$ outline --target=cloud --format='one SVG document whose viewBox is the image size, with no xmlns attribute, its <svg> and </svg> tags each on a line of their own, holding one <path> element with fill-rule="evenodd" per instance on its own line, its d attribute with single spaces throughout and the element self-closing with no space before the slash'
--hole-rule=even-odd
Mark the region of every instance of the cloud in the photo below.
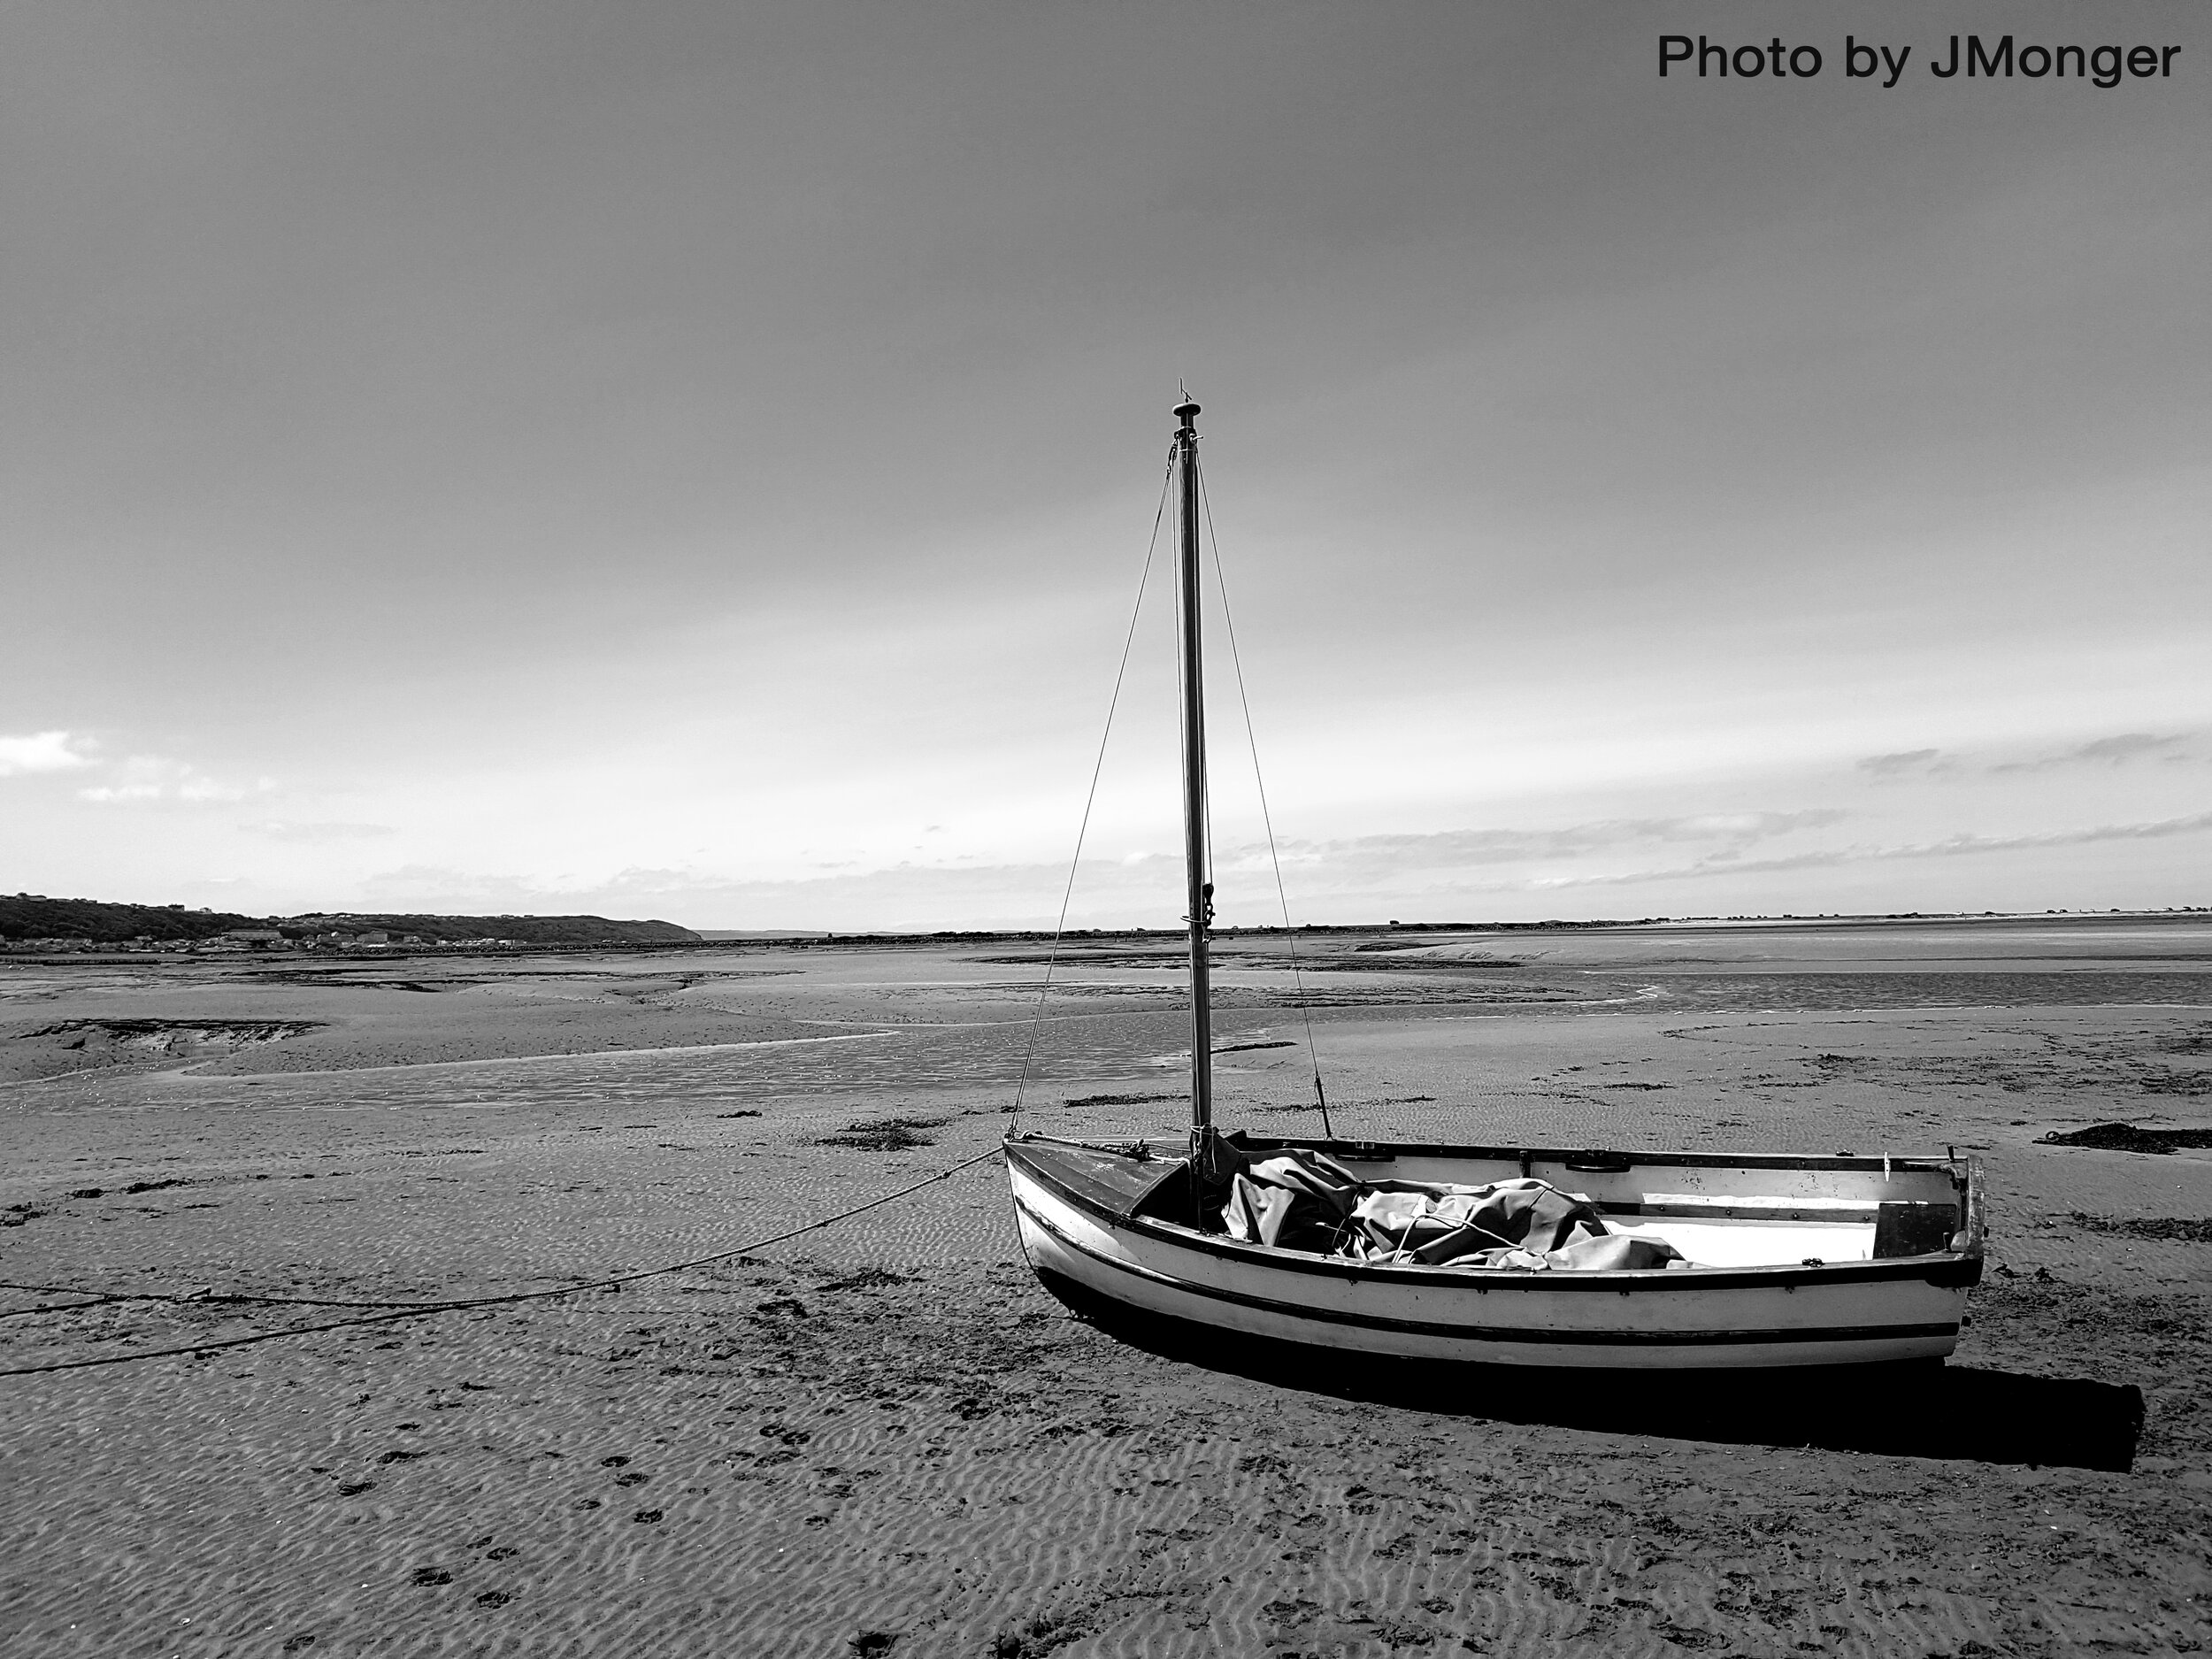
<svg viewBox="0 0 2212 1659">
<path fill-rule="evenodd" d="M 411 864 L 373 874 L 362 883 L 363 908 L 383 910 L 414 910 L 496 914 L 576 913 L 588 910 L 599 893 L 588 887 L 565 892 L 557 881 L 519 876 L 475 873 L 447 866 Z"/>
<path fill-rule="evenodd" d="M 2167 819 L 2008 836 L 1987 836 L 1964 833 L 1935 841 L 1816 850 L 1786 856 L 1747 861 L 1711 858 L 1674 868 L 1543 879 L 1531 883 L 1507 885 L 1542 890 L 1587 886 L 1614 886 L 1823 868 L 1873 862 L 1952 857 L 2116 841 L 2151 840 L 2212 831 L 2212 811 Z"/>
<path fill-rule="evenodd" d="M 270 821 L 239 825 L 242 830 L 276 841 L 293 843 L 320 844 L 384 838 L 396 833 L 395 827 L 379 824 L 335 821 L 303 822 Z"/>
<path fill-rule="evenodd" d="M 80 751 L 76 746 L 86 740 L 75 738 L 66 730 L 53 730 L 21 736 L 0 736 L 0 776 L 69 770 L 94 764 L 94 757 Z"/>
<path fill-rule="evenodd" d="M 1960 776 L 1970 770 L 1991 774 L 2032 772 L 2078 765 L 2116 766 L 2139 758 L 2155 757 L 2172 761 L 2185 760 L 2189 733 L 2159 734 L 2134 732 L 2098 738 L 2065 749 L 2029 759 L 1970 765 L 1960 757 L 1932 747 L 1870 756 L 1856 761 L 1855 769 L 1878 779 L 1914 777 Z"/>
<path fill-rule="evenodd" d="M 1731 856 L 1762 841 L 1801 830 L 1830 826 L 1852 816 L 1842 810 L 1821 808 L 1796 810 L 1595 820 L 1549 829 L 1468 829 L 1418 834 L 1381 834 L 1318 842 L 1286 841 L 1279 845 L 1286 861 L 1355 866 L 1378 876 L 1407 871 L 1558 859 L 1638 844 L 1720 841 L 1728 845 Z M 1236 862 L 1265 858 L 1264 844 L 1237 849 Z"/>
<path fill-rule="evenodd" d="M 84 800 L 108 804 L 173 801 L 189 803 L 233 802 L 271 792 L 276 787 L 273 779 L 262 778 L 250 787 L 225 784 L 188 764 L 160 757 L 136 756 L 117 764 L 111 773 L 114 782 L 83 788 L 77 792 Z"/>
<path fill-rule="evenodd" d="M 274 780 L 265 777 L 248 787 L 222 782 L 188 763 L 157 756 L 139 755 L 109 762 L 96 753 L 93 741 L 60 729 L 19 736 L 0 735 L 0 776 L 100 768 L 105 780 L 78 789 L 80 798 L 104 804 L 173 801 L 196 803 L 242 800 L 274 790 Z"/>
<path fill-rule="evenodd" d="M 1856 762 L 1857 769 L 1883 778 L 1924 771 L 1955 771 L 1955 764 L 1937 749 L 1930 748 L 1867 757 Z"/>
<path fill-rule="evenodd" d="M 2144 733 L 2125 733 L 2091 741 L 2067 751 L 2031 761 L 2001 764 L 1992 768 L 1996 772 L 2036 772 L 2078 764 L 2103 764 L 2113 767 L 2139 757 L 2156 756 L 2173 759 L 2189 739 L 2186 733 L 2159 735 Z"/>
</svg>

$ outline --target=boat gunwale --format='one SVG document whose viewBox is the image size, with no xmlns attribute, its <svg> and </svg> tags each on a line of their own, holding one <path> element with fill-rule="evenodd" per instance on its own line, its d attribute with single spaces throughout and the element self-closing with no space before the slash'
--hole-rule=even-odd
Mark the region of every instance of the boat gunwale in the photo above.
<svg viewBox="0 0 2212 1659">
<path fill-rule="evenodd" d="M 1060 1145 L 1108 1156 L 1131 1156 L 1118 1148 L 1027 1132 L 1002 1142 L 1006 1157 L 1064 1202 L 1111 1230 L 1130 1231 L 1162 1244 L 1277 1271 L 1413 1287 L 1629 1294 L 1664 1290 L 1695 1292 L 1922 1279 L 1940 1288 L 1970 1288 L 1979 1283 L 1983 1271 L 1978 1161 L 1967 1159 L 1966 1248 L 1870 1261 L 1749 1266 L 1540 1272 L 1507 1268 L 1382 1264 L 1246 1242 L 1134 1213 L 1133 1208 L 1117 1210 L 1074 1189 L 1034 1159 L 1018 1156 L 1025 1142 Z M 1741 1155 L 1769 1160 L 1764 1164 L 1731 1164 L 1697 1155 L 1672 1155 L 1670 1161 L 1719 1167 L 1808 1167 L 1785 1155 Z M 1891 1159 L 1891 1165 L 1947 1171 L 1958 1179 L 1955 1166 L 1940 1161 Z M 1440 1148 L 1443 1153 L 1485 1156 L 1486 1148 Z M 1281 1142 L 1323 1150 L 1341 1142 Z M 1882 1158 L 1851 1160 L 1879 1168 Z M 1164 1164 L 1181 1165 L 1184 1159 L 1160 1159 Z"/>
<path fill-rule="evenodd" d="M 1708 1153 L 1588 1148 L 1555 1148 L 1255 1135 L 1240 1128 L 1221 1137 L 1241 1150 L 1308 1149 L 1354 1163 L 1384 1161 L 1363 1156 L 1363 1152 L 1385 1152 L 1387 1159 L 1427 1156 L 1482 1158 L 1503 1162 L 1551 1160 L 1563 1163 L 1594 1156 L 1627 1158 L 1634 1164 L 1686 1167 L 1796 1170 L 1864 1170 L 1892 1169 L 1949 1173 L 1956 1179 L 1962 1166 L 1978 1164 L 1978 1160 L 1925 1153 L 1904 1155 L 1835 1154 Z M 1148 1138 L 1114 1144 L 1024 1130 L 1008 1141 L 1066 1146 L 1113 1156 L 1131 1156 L 1133 1147 L 1151 1144 Z M 1164 1162 L 1181 1162 L 1180 1154 L 1154 1154 Z"/>
<path fill-rule="evenodd" d="M 1552 1160 L 1565 1164 L 1594 1156 L 1626 1158 L 1632 1165 L 1789 1170 L 1874 1170 L 1885 1168 L 1948 1172 L 1955 1177 L 1962 1161 L 1929 1153 L 1907 1155 L 1726 1153 L 1723 1154 L 1612 1148 L 1462 1145 L 1453 1143 L 1313 1139 L 1256 1136 L 1240 1130 L 1226 1137 L 1241 1149 L 1304 1148 L 1323 1152 L 1340 1161 L 1363 1162 L 1361 1148 L 1386 1152 L 1389 1158 L 1428 1156 L 1486 1158 L 1502 1161 Z M 1055 1137 L 1033 1134 L 1033 1139 L 1051 1140 Z"/>
</svg>

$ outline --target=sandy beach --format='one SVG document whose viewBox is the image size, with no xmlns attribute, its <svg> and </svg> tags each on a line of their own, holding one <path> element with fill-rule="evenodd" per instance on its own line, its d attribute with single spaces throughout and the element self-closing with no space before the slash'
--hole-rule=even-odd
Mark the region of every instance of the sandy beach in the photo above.
<svg viewBox="0 0 2212 1659">
<path fill-rule="evenodd" d="M 2212 917 L 1328 936 L 1302 971 L 1339 1132 L 1596 1145 L 1979 1153 L 1990 1170 L 1992 1256 L 1960 1353 L 1940 1374 L 1842 1383 L 1789 1377 L 1710 1386 L 1375 1374 L 1101 1328 L 1043 1293 L 1021 1260 L 994 1157 L 837 1226 L 743 1248 L 989 1152 L 1009 1123 L 1043 956 L 1033 944 L 753 944 L 650 954 L 0 960 L 0 1648 L 25 1654 L 1240 1655 L 2163 1655 L 2212 1641 L 2212 1149 L 2141 1155 L 2038 1143 L 2102 1120 L 2183 1129 L 2212 1122 Z M 1069 1133 L 1179 1135 L 1183 1033 L 1169 943 L 1086 941 L 1056 966 L 1023 1121 Z M 1315 1121 L 1293 972 L 1279 940 L 1226 937 L 1217 963 L 1222 1119 L 1279 1131 Z M 607 1288 L 222 1346 L 430 1302 L 554 1288 L 711 1256 L 721 1260 Z"/>
</svg>

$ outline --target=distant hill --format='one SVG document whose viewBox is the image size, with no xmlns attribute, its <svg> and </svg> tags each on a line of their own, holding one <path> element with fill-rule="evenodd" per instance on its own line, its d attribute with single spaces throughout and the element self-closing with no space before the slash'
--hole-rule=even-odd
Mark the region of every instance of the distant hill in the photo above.
<svg viewBox="0 0 2212 1659">
<path fill-rule="evenodd" d="M 384 933 L 396 943 L 410 935 L 430 944 L 493 939 L 534 946 L 654 945 L 703 942 L 700 934 L 666 921 L 616 921 L 598 917 L 448 916 L 380 913 L 319 913 L 290 918 L 257 918 L 175 906 L 144 906 L 18 894 L 0 896 L 0 940 L 77 939 L 111 945 L 144 938 L 162 943 L 215 938 L 234 929 L 276 929 L 292 940 L 319 934 Z"/>
<path fill-rule="evenodd" d="M 445 916 L 382 913 L 333 913 L 282 918 L 274 924 L 288 935 L 378 931 L 388 933 L 395 941 L 411 934 L 427 942 L 497 939 L 534 945 L 683 944 L 704 942 L 699 933 L 662 920 L 618 921 L 594 916 L 538 917 L 520 916 Z"/>
<path fill-rule="evenodd" d="M 160 941 L 188 941 L 218 936 L 233 928 L 269 926 L 268 920 L 228 913 L 188 910 L 182 906 L 149 906 L 110 903 L 81 899 L 56 899 L 22 894 L 0 896 L 0 939 L 88 939 L 99 943 L 121 942 L 143 936 Z"/>
</svg>

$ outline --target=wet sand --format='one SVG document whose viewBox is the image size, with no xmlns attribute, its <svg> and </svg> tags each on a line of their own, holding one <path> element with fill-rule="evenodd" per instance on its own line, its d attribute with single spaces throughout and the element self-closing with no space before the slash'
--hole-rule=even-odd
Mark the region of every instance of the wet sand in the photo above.
<svg viewBox="0 0 2212 1659">
<path fill-rule="evenodd" d="M 1563 1391 L 1542 1379 L 1289 1370 L 1284 1356 L 1101 1328 L 1043 1293 L 1018 1257 L 999 1167 L 990 1160 L 840 1227 L 624 1286 L 222 1348 L 222 1341 L 376 1312 L 347 1306 L 549 1288 L 731 1250 L 987 1152 L 1005 1127 L 1041 967 L 1028 947 L 761 947 L 599 957 L 5 961 L 0 981 L 0 1371 L 196 1347 L 181 1356 L 0 1378 L 0 1647 L 36 1654 L 1313 1655 L 2172 1653 L 2212 1641 L 2212 1153 L 2131 1154 L 2037 1145 L 2039 1135 L 2108 1119 L 2181 1127 L 2212 1119 L 2212 924 L 2193 919 L 1329 938 L 1302 971 L 1340 1133 L 1763 1149 L 1979 1150 L 1991 1170 L 1992 1263 L 1959 1356 L 1939 1375 L 1672 1389 L 1632 1377 Z M 1176 1133 L 1182 1058 L 1170 956 L 1109 941 L 1056 967 L 1024 1121 L 1086 1134 Z M 1225 941 L 1221 1115 L 1272 1131 L 1314 1121 L 1292 973 L 1277 941 Z"/>
</svg>

